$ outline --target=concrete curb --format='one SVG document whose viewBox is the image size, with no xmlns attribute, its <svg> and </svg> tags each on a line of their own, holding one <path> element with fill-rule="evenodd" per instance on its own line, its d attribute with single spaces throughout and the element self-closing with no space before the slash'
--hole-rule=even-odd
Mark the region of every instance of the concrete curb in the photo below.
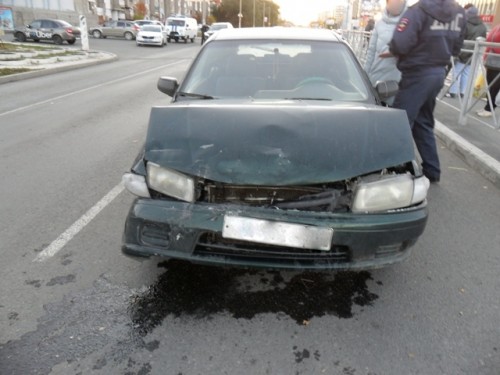
<svg viewBox="0 0 500 375">
<path fill-rule="evenodd" d="M 480 173 L 484 177 L 500 189 L 500 161 L 498 161 L 481 150 L 447 127 L 442 123 L 436 120 L 435 125 L 435 133 L 438 138 L 445 143 L 448 148 L 460 157 L 472 168 Z"/>
<path fill-rule="evenodd" d="M 46 67 L 43 69 L 30 72 L 19 73 L 6 76 L 0 78 L 0 84 L 14 82 L 31 78 L 39 77 L 62 72 L 106 63 L 111 62 L 118 60 L 118 57 L 114 54 L 108 52 L 104 52 L 98 51 L 105 56 L 97 59 L 88 58 L 88 59 L 77 62 L 66 63 L 66 65 L 62 65 L 57 67 Z"/>
</svg>

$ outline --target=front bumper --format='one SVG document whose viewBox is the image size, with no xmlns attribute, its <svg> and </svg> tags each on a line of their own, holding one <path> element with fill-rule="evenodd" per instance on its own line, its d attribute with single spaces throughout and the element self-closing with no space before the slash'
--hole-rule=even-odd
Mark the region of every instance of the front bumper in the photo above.
<svg viewBox="0 0 500 375">
<path fill-rule="evenodd" d="M 148 39 L 136 38 L 136 44 L 139 45 L 154 45 L 159 46 L 163 45 L 163 40 Z"/>
<path fill-rule="evenodd" d="M 137 198 L 129 211 L 125 226 L 122 251 L 127 255 L 143 257 L 158 256 L 181 259 L 204 264 L 284 269 L 336 270 L 377 268 L 402 261 L 409 255 L 409 249 L 423 232 L 427 221 L 426 202 L 412 209 L 392 213 L 376 214 L 365 214 L 310 212 L 291 210 L 286 211 L 268 208 L 202 203 L 193 204 L 177 201 Z M 228 215 L 330 228 L 334 229 L 331 251 L 302 249 L 240 241 L 228 240 L 221 237 L 224 217 Z"/>
</svg>

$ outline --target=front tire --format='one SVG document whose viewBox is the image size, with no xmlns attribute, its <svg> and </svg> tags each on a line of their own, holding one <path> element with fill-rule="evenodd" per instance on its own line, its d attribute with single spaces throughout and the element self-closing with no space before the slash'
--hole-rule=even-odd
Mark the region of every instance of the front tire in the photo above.
<svg viewBox="0 0 500 375">
<path fill-rule="evenodd" d="M 97 39 L 100 39 L 102 37 L 102 33 L 98 30 L 94 30 L 92 33 L 92 36 Z"/>
<path fill-rule="evenodd" d="M 17 39 L 20 42 L 26 42 L 26 35 L 23 33 L 19 32 L 14 35 L 16 40 Z"/>
<path fill-rule="evenodd" d="M 68 40 L 68 42 L 67 40 L 68 44 L 72 45 L 75 44 L 76 40 Z"/>
<path fill-rule="evenodd" d="M 124 36 L 126 40 L 132 40 L 134 37 L 132 33 L 130 32 L 125 32 Z"/>
</svg>

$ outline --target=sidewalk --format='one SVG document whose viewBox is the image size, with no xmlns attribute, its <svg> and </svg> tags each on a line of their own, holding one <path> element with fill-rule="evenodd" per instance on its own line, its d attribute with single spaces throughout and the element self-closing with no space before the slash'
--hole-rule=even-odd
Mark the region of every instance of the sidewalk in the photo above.
<svg viewBox="0 0 500 375">
<path fill-rule="evenodd" d="M 450 149 L 460 157 L 473 169 L 480 173 L 487 179 L 500 189 L 500 130 L 494 128 L 493 120 L 478 117 L 475 113 L 484 107 L 485 102 L 480 101 L 471 112 L 468 118 L 467 125 L 462 126 L 458 124 L 460 105 L 459 98 L 444 98 L 437 101 L 435 112 L 436 123 L 435 132 L 436 136 Z M 497 111 L 497 116 L 500 116 L 500 111 Z"/>
</svg>

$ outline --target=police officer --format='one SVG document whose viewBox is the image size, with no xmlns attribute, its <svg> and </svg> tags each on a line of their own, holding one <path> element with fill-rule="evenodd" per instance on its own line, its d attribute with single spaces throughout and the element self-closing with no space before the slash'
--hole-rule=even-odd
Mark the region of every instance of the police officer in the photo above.
<svg viewBox="0 0 500 375">
<path fill-rule="evenodd" d="M 466 22 L 464 10 L 453 0 L 420 0 L 404 13 L 397 26 L 389 46 L 391 54 L 398 58 L 397 68 L 401 71 L 402 76 L 393 107 L 406 110 L 416 145 L 423 161 L 422 166 L 424 175 L 433 183 L 440 182 L 440 166 L 434 134 L 434 118 L 433 113 L 437 96 L 443 86 L 446 72 L 445 68 L 450 61 L 450 56 L 458 56 L 463 43 Z"/>
</svg>

